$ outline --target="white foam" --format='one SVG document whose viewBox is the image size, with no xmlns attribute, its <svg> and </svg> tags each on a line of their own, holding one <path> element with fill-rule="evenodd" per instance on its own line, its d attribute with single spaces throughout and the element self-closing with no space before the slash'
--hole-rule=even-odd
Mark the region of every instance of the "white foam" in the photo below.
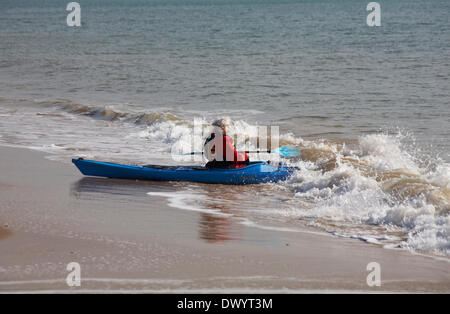
<svg viewBox="0 0 450 314">
<path fill-rule="evenodd" d="M 417 174 L 420 174 L 417 166 L 413 160 L 412 156 L 404 150 L 402 149 L 401 141 L 402 135 L 390 136 L 386 134 L 372 134 L 361 137 L 359 141 L 360 155 L 361 160 L 368 161 L 373 165 L 376 170 L 407 169 Z"/>
<path fill-rule="evenodd" d="M 0 294 L 86 294 L 148 294 L 152 293 L 159 294 L 381 294 L 379 293 L 388 294 L 402 293 L 399 291 L 375 291 L 369 290 L 321 289 L 292 289 L 288 288 L 278 289 L 233 288 L 216 288 L 194 289 L 184 288 L 186 289 L 72 289 L 74 290 L 64 289 L 32 290 L 33 291 L 20 290 L 4 292 L 0 292 Z"/>
<path fill-rule="evenodd" d="M 340 162 L 338 155 L 336 168 L 325 172 L 311 164 L 299 163 L 300 169 L 287 185 L 295 194 L 300 201 L 307 200 L 312 201 L 313 205 L 304 207 L 303 201 L 298 207 L 293 204 L 287 214 L 297 218 L 326 220 L 332 222 L 342 222 L 341 226 L 345 229 L 345 222 L 361 224 L 357 234 L 346 234 L 349 236 L 373 243 L 380 243 L 378 235 L 374 235 L 363 225 L 396 226 L 407 235 L 407 239 L 399 244 L 403 247 L 412 250 L 430 251 L 437 254 L 450 255 L 450 238 L 449 234 L 450 222 L 448 214 L 437 213 L 435 206 L 430 201 L 429 195 L 421 193 L 408 195 L 401 197 L 384 190 L 382 182 L 378 182 L 375 177 L 366 176 L 356 167 L 351 164 Z M 413 156 L 402 149 L 400 138 L 381 134 L 361 137 L 359 149 L 353 152 L 352 158 L 356 160 L 364 160 L 376 170 L 396 170 L 400 168 L 410 175 L 421 175 L 419 183 L 428 185 L 435 184 L 434 189 L 442 190 L 448 187 L 449 177 L 446 164 L 436 167 L 441 171 L 431 173 L 426 169 L 422 169 L 415 161 Z M 329 223 L 324 227 L 328 231 L 333 230 Z M 414 183 L 407 187 L 414 188 Z"/>
<path fill-rule="evenodd" d="M 233 215 L 231 214 L 224 213 L 218 210 L 216 210 L 205 208 L 198 204 L 199 203 L 207 201 L 206 197 L 202 195 L 196 194 L 193 192 L 189 193 L 183 192 L 148 192 L 147 195 L 153 196 L 164 197 L 168 199 L 168 205 L 172 207 L 185 210 L 201 212 L 215 215 L 220 216 L 224 216 L 229 217 Z"/>
<path fill-rule="evenodd" d="M 289 277 L 286 278 L 273 276 L 243 276 L 241 277 L 221 277 L 199 278 L 182 280 L 176 279 L 149 279 L 145 278 L 141 279 L 127 278 L 83 278 L 81 284 L 92 283 L 126 285 L 127 288 L 92 288 L 88 289 L 79 287 L 60 289 L 35 289 L 31 288 L 18 290 L 1 291 L 0 294 L 33 294 L 37 293 L 52 294 L 56 293 L 61 294 L 96 293 L 123 293 L 127 294 L 138 293 L 196 293 L 200 294 L 221 293 L 229 294 L 232 293 L 259 294 L 278 293 L 351 293 L 377 293 L 371 290 L 309 289 L 287 288 L 258 288 L 241 286 L 246 282 L 250 282 L 250 286 L 255 282 L 287 281 L 300 284 L 319 282 L 327 282 L 322 280 L 301 279 Z M 56 285 L 54 284 L 66 285 L 65 280 L 61 279 L 44 279 L 40 280 L 6 281 L 0 282 L 0 286 L 43 285 Z M 198 282 L 215 283 L 220 281 L 222 285 L 228 283 L 235 285 L 237 281 L 240 287 L 231 287 L 227 288 L 221 287 L 199 288 L 194 288 L 184 287 L 185 285 L 191 286 Z M 154 285 L 162 286 L 159 288 L 149 288 Z M 132 284 L 135 288 L 128 288 Z"/>
</svg>

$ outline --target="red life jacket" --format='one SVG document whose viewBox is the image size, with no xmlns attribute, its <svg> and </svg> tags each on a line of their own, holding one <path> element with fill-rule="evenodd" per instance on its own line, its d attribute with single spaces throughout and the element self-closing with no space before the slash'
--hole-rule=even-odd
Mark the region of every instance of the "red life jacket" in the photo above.
<svg viewBox="0 0 450 314">
<path fill-rule="evenodd" d="M 231 163 L 233 167 L 237 168 L 246 166 L 249 160 L 247 153 L 238 153 L 235 148 L 232 141 L 231 137 L 227 135 L 223 135 L 221 141 L 222 139 L 222 149 L 219 148 L 220 143 L 220 139 L 216 137 L 216 133 L 212 133 L 210 137 L 205 141 L 205 145 L 211 141 L 215 141 L 213 148 L 215 151 L 216 158 L 212 161 L 217 163 L 222 162 L 227 164 Z"/>
</svg>

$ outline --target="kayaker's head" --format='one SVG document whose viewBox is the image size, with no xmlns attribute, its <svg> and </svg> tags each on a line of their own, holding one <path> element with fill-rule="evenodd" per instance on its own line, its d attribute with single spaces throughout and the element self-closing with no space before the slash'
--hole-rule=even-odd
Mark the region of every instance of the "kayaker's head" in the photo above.
<svg viewBox="0 0 450 314">
<path fill-rule="evenodd" d="M 212 124 L 214 127 L 220 129 L 220 131 L 224 134 L 228 133 L 227 132 L 227 128 L 231 125 L 231 120 L 227 117 L 223 117 L 225 118 L 222 118 L 215 120 Z"/>
</svg>

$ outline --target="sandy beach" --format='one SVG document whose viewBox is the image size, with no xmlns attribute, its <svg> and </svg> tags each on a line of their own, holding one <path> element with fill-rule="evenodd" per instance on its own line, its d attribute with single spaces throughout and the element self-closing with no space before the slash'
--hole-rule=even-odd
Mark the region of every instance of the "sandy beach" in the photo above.
<svg viewBox="0 0 450 314">
<path fill-rule="evenodd" d="M 177 293 L 280 292 L 284 293 L 307 292 L 450 292 L 450 265 L 448 259 L 416 255 L 404 250 L 390 250 L 356 240 L 340 238 L 307 230 L 296 232 L 264 229 L 246 226 L 224 216 L 179 209 L 167 205 L 167 199 L 150 197 L 147 192 L 176 192 L 182 183 L 165 183 L 102 179 L 82 177 L 73 165 L 47 160 L 43 153 L 18 148 L 0 147 L 0 292 L 54 292 L 63 293 L 86 292 L 162 292 Z M 71 262 L 78 262 L 81 267 L 81 287 L 70 287 L 66 284 L 67 266 Z M 366 282 L 367 272 L 366 267 L 372 261 L 381 265 L 381 287 L 369 287 Z"/>
</svg>

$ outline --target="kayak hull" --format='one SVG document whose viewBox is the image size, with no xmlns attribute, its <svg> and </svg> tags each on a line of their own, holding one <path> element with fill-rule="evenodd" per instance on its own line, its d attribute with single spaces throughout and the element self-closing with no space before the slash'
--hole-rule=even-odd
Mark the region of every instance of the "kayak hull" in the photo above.
<svg viewBox="0 0 450 314">
<path fill-rule="evenodd" d="M 132 165 L 128 165 L 80 159 L 72 159 L 72 161 L 83 175 L 112 178 L 141 180 L 164 181 L 183 181 L 213 184 L 231 184 L 236 185 L 275 182 L 285 180 L 293 173 L 294 169 L 280 165 L 274 166 L 264 162 L 255 162 L 245 167 L 228 169 L 208 168 L 196 166 L 156 166 L 150 165 L 146 166 Z"/>
</svg>

